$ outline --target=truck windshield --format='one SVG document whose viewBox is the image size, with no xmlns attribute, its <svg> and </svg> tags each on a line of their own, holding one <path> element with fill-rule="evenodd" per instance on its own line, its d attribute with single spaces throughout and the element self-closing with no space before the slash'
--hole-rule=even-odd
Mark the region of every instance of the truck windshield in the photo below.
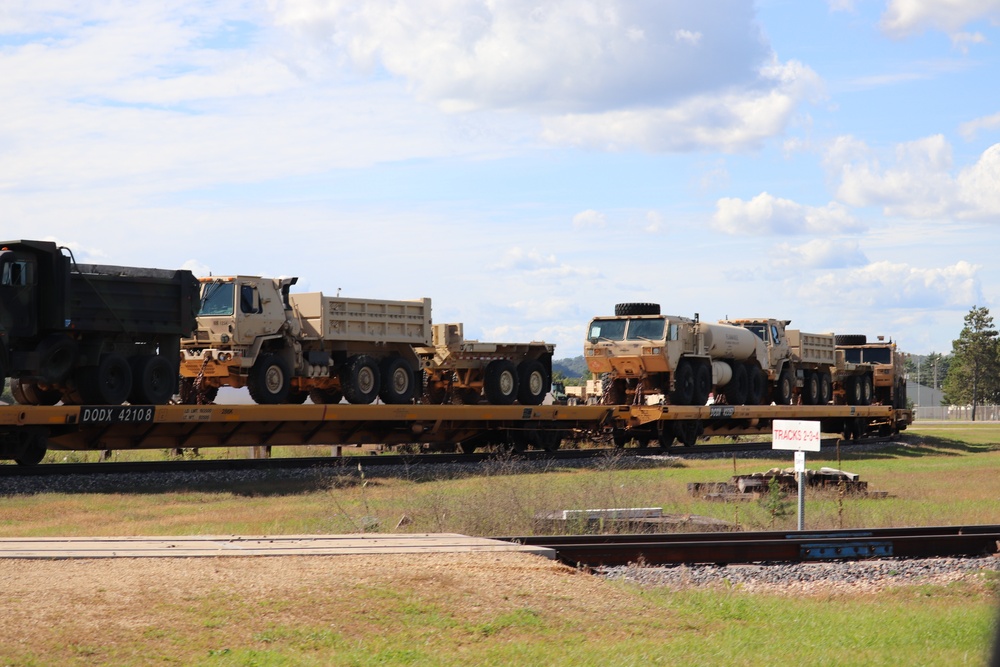
<svg viewBox="0 0 1000 667">
<path fill-rule="evenodd" d="M 863 352 L 863 359 L 866 363 L 875 364 L 891 364 L 892 362 L 890 349 L 886 348 L 865 348 Z"/>
<path fill-rule="evenodd" d="M 199 316 L 231 316 L 234 312 L 234 283 L 228 282 L 212 282 L 203 284 Z"/>
<path fill-rule="evenodd" d="M 845 349 L 844 352 L 845 357 L 845 361 L 849 363 L 861 363 L 861 349 L 854 348 L 856 349 Z"/>
<path fill-rule="evenodd" d="M 662 340 L 664 336 L 664 329 L 665 321 L 662 317 L 655 319 L 643 319 L 629 320 L 627 340 Z"/>
<path fill-rule="evenodd" d="M 752 324 L 748 324 L 743 326 L 744 327 L 766 342 L 767 338 L 766 329 L 766 325 Z"/>
<path fill-rule="evenodd" d="M 593 343 L 601 339 L 619 341 L 624 340 L 625 330 L 627 320 L 594 320 L 591 324 L 588 339 Z"/>
</svg>

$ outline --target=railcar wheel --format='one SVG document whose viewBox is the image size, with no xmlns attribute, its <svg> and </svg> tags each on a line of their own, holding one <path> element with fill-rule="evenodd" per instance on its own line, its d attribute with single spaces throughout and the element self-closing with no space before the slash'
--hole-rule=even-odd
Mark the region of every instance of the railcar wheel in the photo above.
<svg viewBox="0 0 1000 667">
<path fill-rule="evenodd" d="M 158 355 L 145 355 L 132 358 L 131 367 L 133 384 L 129 399 L 132 404 L 144 404 L 163 405 L 167 403 L 173 395 L 177 375 L 171 363 L 165 357 Z"/>
<path fill-rule="evenodd" d="M 674 423 L 662 420 L 656 421 L 656 431 L 660 446 L 663 449 L 667 449 L 673 446 L 676 437 Z"/>
<path fill-rule="evenodd" d="M 382 361 L 380 365 L 380 371 L 382 382 L 379 394 L 385 404 L 406 404 L 412 402 L 415 390 L 414 374 L 406 360 L 401 357 L 391 357 Z"/>
<path fill-rule="evenodd" d="M 46 437 L 41 433 L 27 430 L 19 435 L 19 452 L 13 458 L 18 465 L 27 466 L 32 466 L 36 465 L 42 461 L 47 451 L 46 442 Z"/>
<path fill-rule="evenodd" d="M 548 392 L 551 384 L 548 380 L 548 376 L 542 363 L 536 360 L 524 360 L 517 367 L 519 383 L 518 400 L 522 405 L 540 405 Z"/>
<path fill-rule="evenodd" d="M 248 379 L 247 386 L 252 399 L 257 403 L 267 405 L 282 404 L 287 402 L 291 389 L 290 381 L 291 373 L 289 366 L 280 356 L 273 354 L 266 354 L 258 359 L 251 369 Z"/>
<path fill-rule="evenodd" d="M 499 405 L 512 405 L 519 393 L 519 382 L 516 368 L 512 361 L 499 359 L 490 362 L 485 369 L 484 388 L 489 403 Z"/>
<path fill-rule="evenodd" d="M 690 447 L 695 445 L 702 432 L 702 426 L 700 420 L 677 420 L 675 423 L 675 437 L 686 447 Z"/>
<path fill-rule="evenodd" d="M 678 405 L 693 405 L 695 386 L 694 374 L 690 363 L 686 360 L 681 360 L 678 364 L 675 374 L 674 390 L 670 396 L 671 403 Z"/>
</svg>

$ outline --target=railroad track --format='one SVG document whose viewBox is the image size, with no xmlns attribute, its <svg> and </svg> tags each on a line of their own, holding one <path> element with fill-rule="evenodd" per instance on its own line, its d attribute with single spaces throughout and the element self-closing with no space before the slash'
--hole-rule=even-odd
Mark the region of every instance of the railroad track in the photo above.
<svg viewBox="0 0 1000 667">
<path fill-rule="evenodd" d="M 997 555 L 1000 538 L 1000 525 L 958 526 L 823 531 L 614 535 L 505 537 L 497 539 L 556 550 L 558 559 L 570 565 L 591 567 L 627 565 L 633 563 L 651 565 L 756 563 L 763 562 L 800 562 L 876 558 L 924 558 Z"/>
<path fill-rule="evenodd" d="M 382 467 L 412 465 L 434 465 L 458 463 L 479 463 L 505 456 L 515 456 L 521 460 L 536 461 L 541 460 L 566 461 L 615 456 L 640 456 L 663 455 L 675 456 L 704 455 L 726 455 L 736 452 L 763 452 L 771 450 L 771 442 L 734 442 L 719 444 L 704 444 L 691 447 L 675 446 L 665 449 L 658 447 L 646 447 L 563 449 L 554 451 L 534 450 L 512 453 L 485 452 L 472 454 L 454 453 L 391 454 L 249 459 L 197 459 L 130 462 L 54 463 L 31 466 L 11 465 L 0 465 L 0 477 L 33 477 L 83 475 L 100 475 L 169 472 L 201 472 L 247 470 L 283 470 L 337 468 L 348 466 Z M 891 438 L 869 438 L 840 444 L 846 447 L 889 441 Z M 836 439 L 824 439 L 823 448 L 835 447 Z"/>
</svg>

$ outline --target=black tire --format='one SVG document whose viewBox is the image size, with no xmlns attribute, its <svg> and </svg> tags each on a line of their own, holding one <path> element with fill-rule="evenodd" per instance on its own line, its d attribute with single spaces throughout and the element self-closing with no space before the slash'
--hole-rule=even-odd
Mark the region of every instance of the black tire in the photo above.
<svg viewBox="0 0 1000 667">
<path fill-rule="evenodd" d="M 519 383 L 518 400 L 522 405 L 540 405 L 543 401 L 551 386 L 548 376 L 542 363 L 536 360 L 524 360 L 517 367 Z"/>
<path fill-rule="evenodd" d="M 34 380 L 22 380 L 18 378 L 10 378 L 10 387 L 11 393 L 17 403 L 23 405 L 29 405 L 52 406 L 59 402 L 63 396 L 61 390 L 44 390 L 40 389 Z"/>
<path fill-rule="evenodd" d="M 120 405 L 127 399 L 131 392 L 132 386 L 132 373 L 129 365 L 125 358 L 116 353 L 110 353 L 101 358 L 100 363 L 96 366 L 90 366 L 77 369 L 75 376 L 78 394 L 81 400 L 81 404 L 104 405 Z"/>
<path fill-rule="evenodd" d="M 291 370 L 283 358 L 274 354 L 266 354 L 261 356 L 250 370 L 247 385 L 251 398 L 258 404 L 266 405 L 283 404 L 287 402 L 291 387 Z"/>
<path fill-rule="evenodd" d="M 694 446 L 703 431 L 702 425 L 700 420 L 675 420 L 674 425 L 675 435 L 677 439 L 683 446 L 688 447 Z"/>
<path fill-rule="evenodd" d="M 661 449 L 667 449 L 672 447 L 676 437 L 675 427 L 673 423 L 662 420 L 656 421 L 656 428 L 657 436 Z"/>
<path fill-rule="evenodd" d="M 643 303 L 624 303 L 616 304 L 615 309 L 615 316 L 621 317 L 626 316 L 655 315 L 659 315 L 661 311 L 660 305 L 655 303 Z"/>
<path fill-rule="evenodd" d="M 748 380 L 746 372 L 746 367 L 741 363 L 731 361 L 730 366 L 732 370 L 732 377 L 729 383 L 723 389 L 727 404 L 732 405 L 743 405 L 746 403 L 748 388 Z"/>
<path fill-rule="evenodd" d="M 794 381 L 791 372 L 787 369 L 782 371 L 779 377 L 777 385 L 775 388 L 775 395 L 774 400 L 776 404 L 783 405 L 790 405 L 794 394 Z"/>
<path fill-rule="evenodd" d="M 805 377 L 803 389 L 802 390 L 803 404 L 808 405 L 818 405 L 820 402 L 820 381 L 818 373 L 808 372 Z"/>
<path fill-rule="evenodd" d="M 860 380 L 861 390 L 861 405 L 869 405 L 872 403 L 874 392 L 873 382 L 871 376 L 866 375 Z"/>
<path fill-rule="evenodd" d="M 695 382 L 694 373 L 689 362 L 685 360 L 680 360 L 675 373 L 674 389 L 669 398 L 671 403 L 675 405 L 692 405 L 693 403 L 695 388 Z"/>
<path fill-rule="evenodd" d="M 414 372 L 403 357 L 390 357 L 382 361 L 380 365 L 381 384 L 379 395 L 385 404 L 407 404 L 412 402 L 416 389 Z"/>
<path fill-rule="evenodd" d="M 485 369 L 484 388 L 487 399 L 491 404 L 502 405 L 512 405 L 519 394 L 519 381 L 516 366 L 509 360 L 498 359 L 490 362 Z"/>
<path fill-rule="evenodd" d="M 343 394 L 339 390 L 333 389 L 313 389 L 308 392 L 309 397 L 313 402 L 315 404 L 339 404 L 343 398 Z"/>
<path fill-rule="evenodd" d="M 309 396 L 309 392 L 305 391 L 300 391 L 296 390 L 294 391 L 290 391 L 286 403 L 294 405 L 302 405 Z"/>
<path fill-rule="evenodd" d="M 340 372 L 341 387 L 345 398 L 352 404 L 371 404 L 378 395 L 381 387 L 381 379 L 377 362 L 372 356 L 362 354 L 350 357 Z"/>
<path fill-rule="evenodd" d="M 44 339 L 37 348 L 39 359 L 39 377 L 44 384 L 57 384 L 63 382 L 69 375 L 78 360 L 78 346 L 75 340 L 65 335 L 59 334 L 53 334 Z"/>
<path fill-rule="evenodd" d="M 698 363 L 695 369 L 695 388 L 692 402 L 696 405 L 705 405 L 712 390 L 712 372 L 709 364 L 703 363 Z"/>
<path fill-rule="evenodd" d="M 47 441 L 45 436 L 40 433 L 25 430 L 19 437 L 19 451 L 13 458 L 18 465 L 25 466 L 32 466 L 36 465 L 42 461 L 47 451 Z"/>
<path fill-rule="evenodd" d="M 177 374 L 171 362 L 161 355 L 144 355 L 132 359 L 131 368 L 133 381 L 129 401 L 133 404 L 141 404 L 164 405 L 168 403 L 175 391 Z"/>
<path fill-rule="evenodd" d="M 867 336 L 864 334 L 843 334 L 843 335 L 834 335 L 836 346 L 850 346 L 863 345 L 867 344 Z"/>
<path fill-rule="evenodd" d="M 819 374 L 820 386 L 820 404 L 825 405 L 829 404 L 832 399 L 832 382 L 830 372 L 823 372 Z"/>
<path fill-rule="evenodd" d="M 763 399 L 765 391 L 765 378 L 762 369 L 756 363 L 751 361 L 746 363 L 747 383 L 747 398 L 746 403 L 749 405 L 760 405 Z"/>
</svg>

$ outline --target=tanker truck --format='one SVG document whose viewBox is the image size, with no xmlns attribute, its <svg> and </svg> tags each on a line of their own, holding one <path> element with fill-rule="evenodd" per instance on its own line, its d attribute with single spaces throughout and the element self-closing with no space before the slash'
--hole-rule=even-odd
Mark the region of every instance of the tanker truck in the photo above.
<svg viewBox="0 0 1000 667">
<path fill-rule="evenodd" d="M 463 340 L 462 324 L 432 325 L 430 298 L 398 301 L 347 298 L 289 291 L 298 278 L 271 279 L 252 276 L 202 277 L 201 306 L 195 335 L 182 340 L 181 403 L 211 402 L 220 387 L 247 387 L 253 400 L 261 404 L 302 403 L 308 398 L 317 403 L 369 404 L 380 398 L 385 404 L 408 404 L 420 399 L 429 402 L 477 403 L 484 398 L 492 403 L 508 404 L 518 400 L 526 404 L 541 404 L 550 383 L 552 347 L 544 343 L 502 344 Z"/>
<path fill-rule="evenodd" d="M 869 405 L 873 397 L 873 370 L 872 365 L 850 357 L 837 344 L 838 337 L 831 333 L 809 333 L 787 328 L 791 321 L 769 318 L 720 320 L 722 324 L 744 328 L 751 332 L 763 342 L 767 351 L 765 368 L 772 401 L 780 405 L 799 403 L 806 405 L 825 405 L 829 403 L 853 405 Z"/>
<path fill-rule="evenodd" d="M 12 395 L 19 404 L 52 405 L 62 400 L 65 404 L 118 405 L 128 400 L 132 404 L 166 404 L 177 390 L 180 338 L 191 334 L 196 324 L 198 283 L 191 271 L 77 264 L 68 250 L 48 241 L 19 240 L 0 242 L 0 382 L 9 375 Z"/>
<path fill-rule="evenodd" d="M 603 404 L 644 404 L 648 395 L 660 394 L 667 403 L 678 405 L 704 405 L 712 392 L 729 404 L 759 404 L 766 398 L 764 365 L 767 361 L 767 349 L 762 340 L 742 327 L 701 322 L 697 313 L 694 318 L 660 315 L 660 305 L 647 303 L 616 304 L 614 317 L 597 317 L 590 322 L 584 346 L 585 359 L 590 371 L 606 378 Z"/>
</svg>

